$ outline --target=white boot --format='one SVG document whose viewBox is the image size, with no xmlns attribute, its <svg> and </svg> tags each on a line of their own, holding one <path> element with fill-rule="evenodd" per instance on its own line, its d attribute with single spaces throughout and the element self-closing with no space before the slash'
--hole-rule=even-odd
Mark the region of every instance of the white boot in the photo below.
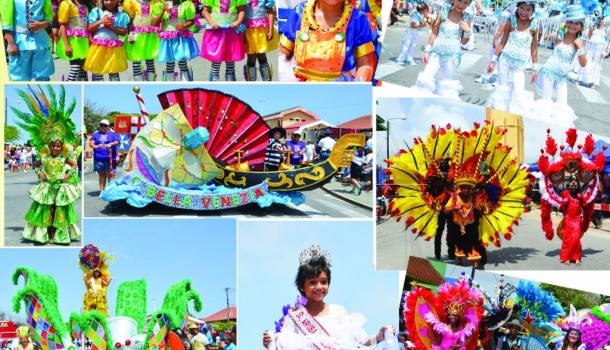
<svg viewBox="0 0 610 350">
<path fill-rule="evenodd" d="M 133 81 L 143 81 L 144 79 L 143 75 L 141 74 L 139 75 L 134 75 L 133 77 Z"/>
</svg>

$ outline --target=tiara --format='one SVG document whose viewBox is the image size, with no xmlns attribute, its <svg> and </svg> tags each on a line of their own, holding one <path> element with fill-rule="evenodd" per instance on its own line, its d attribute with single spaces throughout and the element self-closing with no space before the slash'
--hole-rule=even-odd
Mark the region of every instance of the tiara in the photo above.
<svg viewBox="0 0 610 350">
<path fill-rule="evenodd" d="M 331 265 L 331 256 L 329 252 L 321 248 L 317 243 L 313 243 L 311 246 L 303 250 L 300 255 L 299 260 L 301 266 L 307 263 L 312 260 L 317 259 L 324 257 L 326 261 L 329 266 Z"/>
</svg>

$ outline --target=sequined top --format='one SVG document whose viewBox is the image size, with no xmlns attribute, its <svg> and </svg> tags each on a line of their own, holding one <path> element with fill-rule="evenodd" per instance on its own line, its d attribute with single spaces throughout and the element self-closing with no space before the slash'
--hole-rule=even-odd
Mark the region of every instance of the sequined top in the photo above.
<svg viewBox="0 0 610 350">
<path fill-rule="evenodd" d="M 42 170 L 49 182 L 54 182 L 62 180 L 64 175 L 64 170 L 65 158 L 61 155 L 54 157 L 48 155 L 43 157 L 41 162 L 42 164 Z"/>
<path fill-rule="evenodd" d="M 459 55 L 461 52 L 461 39 L 462 33 L 459 24 L 445 20 L 440 25 L 437 37 L 434 41 L 431 52 L 443 57 Z"/>
<path fill-rule="evenodd" d="M 571 67 L 571 63 L 576 53 L 574 45 L 567 45 L 562 42 L 557 44 L 556 43 L 553 53 L 549 59 L 545 62 L 544 67 L 544 75 L 553 80 L 558 80 L 567 81 L 567 75 Z"/>
<path fill-rule="evenodd" d="M 520 31 L 514 30 L 510 32 L 505 46 L 502 51 L 501 56 L 510 59 L 512 62 L 525 65 L 531 56 L 532 35 L 529 28 L 524 31 Z"/>
</svg>

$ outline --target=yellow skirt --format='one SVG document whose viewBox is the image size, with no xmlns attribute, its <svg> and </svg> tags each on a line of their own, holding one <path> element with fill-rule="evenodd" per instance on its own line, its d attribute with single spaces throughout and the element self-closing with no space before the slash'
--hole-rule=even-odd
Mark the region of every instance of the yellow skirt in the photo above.
<svg viewBox="0 0 610 350">
<path fill-rule="evenodd" d="M 258 27 L 254 28 L 246 28 L 245 32 L 246 50 L 246 54 L 267 53 L 274 50 L 277 50 L 278 46 L 278 35 L 277 30 L 273 27 L 273 37 L 271 41 L 267 41 L 266 36 L 268 28 L 262 27 Z"/>
<path fill-rule="evenodd" d="M 112 47 L 107 47 L 100 45 L 92 44 L 89 49 L 86 60 L 83 67 L 85 71 L 91 72 L 98 75 L 113 73 L 117 73 L 125 71 L 128 67 L 126 54 L 124 46 Z"/>
</svg>

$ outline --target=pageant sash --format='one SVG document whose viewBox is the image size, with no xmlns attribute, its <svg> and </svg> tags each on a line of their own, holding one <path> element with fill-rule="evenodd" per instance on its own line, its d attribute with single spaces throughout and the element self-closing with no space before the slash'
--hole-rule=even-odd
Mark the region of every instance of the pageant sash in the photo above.
<svg viewBox="0 0 610 350">
<path fill-rule="evenodd" d="M 296 309 L 288 312 L 288 317 L 294 322 L 297 333 L 302 334 L 307 336 L 311 335 L 316 337 L 311 338 L 312 344 L 316 349 L 323 350 L 337 350 L 337 348 L 331 344 L 330 335 L 304 307 L 300 307 Z"/>
</svg>

